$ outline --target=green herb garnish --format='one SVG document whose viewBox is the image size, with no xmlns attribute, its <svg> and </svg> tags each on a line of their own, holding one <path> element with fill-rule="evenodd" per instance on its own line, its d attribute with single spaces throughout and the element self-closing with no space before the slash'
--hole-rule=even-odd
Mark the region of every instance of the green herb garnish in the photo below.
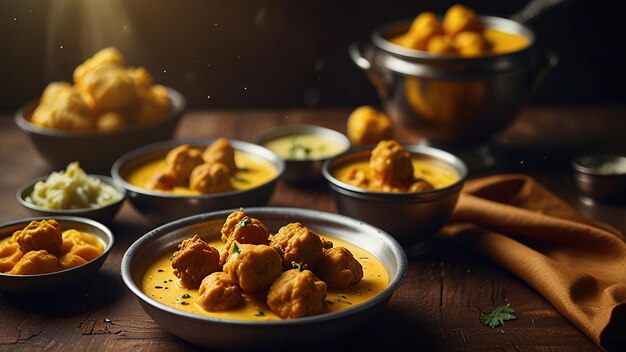
<svg viewBox="0 0 626 352">
<path fill-rule="evenodd" d="M 242 219 L 238 224 L 239 227 L 244 227 L 251 222 L 250 218 L 246 217 Z"/>
<path fill-rule="evenodd" d="M 190 298 L 190 295 L 186 293 L 184 293 L 181 297 L 184 299 Z"/>
<path fill-rule="evenodd" d="M 290 158 L 299 159 L 305 159 L 309 157 L 311 153 L 312 149 L 311 148 L 299 143 L 298 142 L 296 138 L 292 138 L 291 142 L 292 142 L 291 146 L 289 150 L 289 156 Z"/>
<path fill-rule="evenodd" d="M 480 322 L 485 325 L 495 328 L 496 326 L 503 325 L 504 321 L 516 319 L 516 316 L 513 315 L 514 311 L 508 304 L 499 307 L 490 312 L 480 312 Z"/>
<path fill-rule="evenodd" d="M 232 254 L 236 254 L 240 252 L 239 246 L 238 248 L 236 241 L 234 244 L 233 242 L 233 247 L 231 252 Z"/>
<path fill-rule="evenodd" d="M 257 316 L 262 317 L 266 315 L 265 312 L 261 311 L 260 311 L 256 314 L 253 315 Z"/>
<path fill-rule="evenodd" d="M 295 269 L 299 270 L 299 272 L 302 272 L 303 270 L 302 265 L 300 263 L 292 262 L 292 267 Z"/>
</svg>

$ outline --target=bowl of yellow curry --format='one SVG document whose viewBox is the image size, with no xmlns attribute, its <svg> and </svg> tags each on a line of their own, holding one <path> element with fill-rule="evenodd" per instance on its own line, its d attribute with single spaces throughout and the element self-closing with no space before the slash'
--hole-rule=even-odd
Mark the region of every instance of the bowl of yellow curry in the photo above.
<svg viewBox="0 0 626 352">
<path fill-rule="evenodd" d="M 14 118 L 17 125 L 28 136 L 40 155 L 54 168 L 64 167 L 71 162 L 78 161 L 88 170 L 99 173 L 108 172 L 115 160 L 128 151 L 147 144 L 171 138 L 186 108 L 186 100 L 180 92 L 153 82 L 153 78 L 144 67 L 131 67 L 126 65 L 125 59 L 117 49 L 111 47 L 100 50 L 75 68 L 73 75 L 73 82 L 51 82 L 37 99 L 27 103 L 17 111 Z"/>
<path fill-rule="evenodd" d="M 365 221 L 388 232 L 398 240 L 410 256 L 417 256 L 423 253 L 429 248 L 431 239 L 448 220 L 455 206 L 468 171 L 464 162 L 454 155 L 442 150 L 421 145 L 402 145 L 394 140 L 384 140 L 374 146 L 355 148 L 325 163 L 322 172 L 330 187 L 339 213 Z"/>
<path fill-rule="evenodd" d="M 197 215 L 172 222 L 152 230 L 130 246 L 122 259 L 121 270 L 123 281 L 137 297 L 144 310 L 161 326 L 178 337 L 206 348 L 233 349 L 275 348 L 323 342 L 343 336 L 373 320 L 385 306 L 404 278 L 407 268 L 407 259 L 400 245 L 384 231 L 354 219 L 336 214 L 296 208 L 260 207 L 232 209 Z"/>
<path fill-rule="evenodd" d="M 42 293 L 72 288 L 95 276 L 105 261 L 114 243 L 114 236 L 107 227 L 96 221 L 79 217 L 63 216 L 37 217 L 12 221 L 0 225 L 0 291 L 8 293 Z"/>
<path fill-rule="evenodd" d="M 286 170 L 281 179 L 293 183 L 307 183 L 322 180 L 321 169 L 322 163 L 350 148 L 350 142 L 346 136 L 341 133 L 331 129 L 314 125 L 298 125 L 278 126 L 262 132 L 254 137 L 254 142 L 271 150 L 284 159 L 286 163 Z"/>
<path fill-rule="evenodd" d="M 451 146 L 474 145 L 486 142 L 496 133 L 506 127 L 524 105 L 549 68 L 556 64 L 556 58 L 538 50 L 534 32 L 522 23 L 504 18 L 478 15 L 470 9 L 461 5 L 453 5 L 442 17 L 427 11 L 413 19 L 400 21 L 382 26 L 373 32 L 369 43 L 362 45 L 353 44 L 350 48 L 350 54 L 355 64 L 367 73 L 368 78 L 376 89 L 386 111 L 396 123 L 432 144 Z"/>
<path fill-rule="evenodd" d="M 125 154 L 114 163 L 111 172 L 113 179 L 126 189 L 128 198 L 134 207 L 156 225 L 195 214 L 238 206 L 264 206 L 271 198 L 277 182 L 285 169 L 285 162 L 273 152 L 261 146 L 247 142 L 222 138 L 164 141 L 142 147 Z"/>
</svg>

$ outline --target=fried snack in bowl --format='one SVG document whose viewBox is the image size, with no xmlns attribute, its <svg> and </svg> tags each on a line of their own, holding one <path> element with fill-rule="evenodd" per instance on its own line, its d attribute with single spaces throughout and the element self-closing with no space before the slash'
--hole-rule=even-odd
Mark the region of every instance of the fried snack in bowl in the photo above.
<svg viewBox="0 0 626 352">
<path fill-rule="evenodd" d="M 69 289 L 94 277 L 104 262 L 114 242 L 113 234 L 107 227 L 98 222 L 85 218 L 66 216 L 55 216 L 54 218 L 46 217 L 29 218 L 13 221 L 0 225 L 0 291 L 7 293 L 20 293 L 43 294 L 53 291 Z"/>
<path fill-rule="evenodd" d="M 384 112 L 376 110 L 376 109 L 370 106 L 361 106 L 354 110 L 349 116 L 347 122 L 347 135 L 353 145 L 358 146 L 360 145 L 375 144 L 384 139 L 388 139 L 392 138 L 393 129 L 391 121 Z"/>
<path fill-rule="evenodd" d="M 179 120 L 186 107 L 186 102 L 183 96 L 174 90 L 154 83 L 146 69 L 142 67 L 126 67 L 121 53 L 116 48 L 105 48 L 77 67 L 74 72 L 74 84 L 66 82 L 52 82 L 44 90 L 40 99 L 25 104 L 15 115 L 15 120 L 18 127 L 28 134 L 40 154 L 54 167 L 60 167 L 77 160 L 90 169 L 99 172 L 108 171 L 113 161 L 123 153 L 138 146 L 165 139 L 171 138 Z M 98 151 L 97 155 L 93 154 L 94 149 Z"/>
</svg>

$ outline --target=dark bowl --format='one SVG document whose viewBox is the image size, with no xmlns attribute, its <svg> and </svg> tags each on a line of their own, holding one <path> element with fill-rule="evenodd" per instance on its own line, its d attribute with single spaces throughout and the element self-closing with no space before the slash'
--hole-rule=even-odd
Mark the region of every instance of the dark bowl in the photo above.
<svg viewBox="0 0 626 352">
<path fill-rule="evenodd" d="M 188 144 L 194 147 L 206 147 L 216 139 L 205 139 L 179 140 L 164 141 L 139 148 L 124 155 L 115 162 L 111 171 L 114 180 L 127 189 L 127 197 L 135 208 L 155 224 L 162 224 L 174 220 L 200 213 L 235 207 L 248 206 L 261 206 L 267 204 L 272 195 L 278 180 L 285 170 L 285 164 L 283 160 L 270 150 L 255 144 L 241 141 L 229 140 L 230 145 L 236 150 L 247 152 L 270 162 L 277 170 L 277 175 L 266 183 L 252 188 L 219 193 L 198 195 L 178 195 L 149 190 L 133 185 L 126 180 L 129 174 L 138 167 L 148 162 L 164 158 L 170 150 L 182 144 Z"/>
<path fill-rule="evenodd" d="M 114 237 L 110 230 L 102 224 L 93 220 L 78 217 L 68 216 L 57 216 L 53 218 L 57 220 L 63 229 L 67 229 L 71 228 L 94 235 L 100 240 L 104 247 L 104 251 L 99 257 L 80 266 L 52 273 L 32 275 L 13 275 L 0 273 L 0 291 L 8 293 L 42 293 L 65 289 L 94 277 L 101 267 L 106 259 L 114 243 Z M 16 231 L 24 228 L 33 220 L 41 220 L 50 219 L 49 215 L 46 217 L 26 218 L 5 223 L 0 226 L 0 240 L 10 236 Z"/>
<path fill-rule="evenodd" d="M 606 165 L 619 163 L 626 164 L 626 157 L 615 155 L 593 155 L 589 154 L 578 156 L 572 160 L 573 176 L 577 187 L 583 196 L 602 201 L 613 202 L 621 201 L 623 204 L 626 197 L 626 173 L 623 169 L 615 170 L 610 170 L 606 169 Z"/>
<path fill-rule="evenodd" d="M 38 104 L 38 100 L 31 101 L 16 112 L 15 121 L 18 127 L 27 134 L 40 155 L 54 168 L 63 168 L 71 162 L 78 161 L 84 169 L 99 173 L 108 173 L 114 161 L 126 152 L 143 145 L 171 138 L 175 131 L 177 125 L 186 108 L 186 100 L 180 93 L 168 87 L 168 92 L 172 105 L 172 110 L 168 116 L 153 122 L 111 131 L 90 131 L 86 132 L 74 131 L 68 131 L 38 126 L 30 122 L 30 118 Z"/>
<path fill-rule="evenodd" d="M 202 233 L 208 239 L 219 238 L 222 225 L 227 217 L 234 209 L 193 216 L 170 223 L 150 231 L 130 246 L 122 259 L 121 272 L 125 284 L 137 296 L 142 307 L 153 320 L 173 334 L 183 339 L 207 348 L 224 349 L 259 349 L 260 343 L 265 348 L 283 349 L 287 346 L 302 346 L 344 336 L 350 332 L 358 329 L 373 319 L 385 306 L 394 292 L 400 285 L 407 271 L 407 260 L 403 250 L 393 238 L 383 231 L 357 220 L 336 214 L 304 209 L 267 207 L 269 208 L 246 208 L 245 213 L 261 220 L 273 233 L 287 223 L 297 221 L 317 232 L 328 234 L 367 250 L 382 262 L 389 275 L 389 285 L 385 290 L 370 300 L 341 311 L 294 319 L 263 321 L 249 321 L 220 319 L 184 312 L 158 302 L 143 293 L 140 287 L 144 273 L 155 258 L 166 251 L 172 250 L 192 232 Z"/>
<path fill-rule="evenodd" d="M 348 138 L 344 135 L 334 130 L 320 126 L 310 125 L 285 125 L 275 127 L 260 133 L 253 138 L 254 143 L 261 145 L 273 139 L 280 137 L 297 134 L 307 134 L 320 136 L 335 141 L 344 146 L 344 151 L 350 148 L 351 144 Z M 314 158 L 303 159 L 283 158 L 286 163 L 286 170 L 281 179 L 293 183 L 308 183 L 323 180 L 321 173 L 321 168 L 324 162 L 332 157 Z"/>
<path fill-rule="evenodd" d="M 323 167 L 322 172 L 330 187 L 339 213 L 365 221 L 388 232 L 399 241 L 411 258 L 423 254 L 429 247 L 430 241 L 439 229 L 447 222 L 455 207 L 462 187 L 468 172 L 465 163 L 457 157 L 440 149 L 415 145 L 404 145 L 405 149 L 415 155 L 419 155 L 444 168 L 457 174 L 458 180 L 449 186 L 428 191 L 395 193 L 371 191 L 342 182 L 333 176 L 334 169 L 345 162 L 368 159 L 374 146 L 369 146 L 353 149 L 326 162 Z"/>
<path fill-rule="evenodd" d="M 16 194 L 17 202 L 29 210 L 35 216 L 44 216 L 48 217 L 65 216 L 84 217 L 106 224 L 110 224 L 118 212 L 126 197 L 126 190 L 114 181 L 111 177 L 99 175 L 87 175 L 90 177 L 98 179 L 102 182 L 112 187 L 120 193 L 120 199 L 108 205 L 95 208 L 75 209 L 51 209 L 38 206 L 26 200 L 26 199 L 32 192 L 36 183 L 41 181 L 45 181 L 49 176 L 45 176 L 28 182 L 22 185 L 18 190 Z"/>
</svg>

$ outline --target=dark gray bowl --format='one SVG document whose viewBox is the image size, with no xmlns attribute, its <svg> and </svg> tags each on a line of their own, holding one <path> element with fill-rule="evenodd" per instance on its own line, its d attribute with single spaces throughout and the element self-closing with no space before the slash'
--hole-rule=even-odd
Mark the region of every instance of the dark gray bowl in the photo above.
<svg viewBox="0 0 626 352">
<path fill-rule="evenodd" d="M 10 293 L 41 293 L 64 289 L 72 286 L 93 277 L 102 266 L 114 243 L 114 238 L 112 233 L 107 227 L 100 223 L 89 219 L 70 216 L 55 216 L 54 219 L 58 221 L 63 230 L 70 229 L 74 229 L 92 234 L 100 240 L 104 247 L 104 251 L 99 257 L 80 266 L 73 268 L 52 273 L 33 275 L 12 275 L 0 273 L 0 291 Z M 32 220 L 41 220 L 52 218 L 48 216 L 46 217 L 39 217 L 22 219 L 9 222 L 0 225 L 0 240 L 10 236 L 16 231 L 25 228 Z"/>
<path fill-rule="evenodd" d="M 296 134 L 309 134 L 324 137 L 335 141 L 344 146 L 344 151 L 350 148 L 351 144 L 348 138 L 343 134 L 331 129 L 319 126 L 311 125 L 283 125 L 262 132 L 253 138 L 254 143 L 262 145 L 270 140 L 280 137 Z M 286 170 L 281 179 L 293 183 L 306 183 L 323 180 L 321 173 L 321 168 L 324 162 L 332 157 L 327 158 L 313 159 L 296 159 L 284 158 L 286 165 Z"/>
<path fill-rule="evenodd" d="M 333 170 L 340 164 L 354 160 L 368 159 L 373 146 L 360 147 L 349 151 L 330 160 L 323 165 L 322 172 L 330 187 L 339 213 L 365 221 L 388 232 L 401 243 L 411 258 L 424 253 L 429 247 L 430 241 L 439 229 L 447 222 L 455 207 L 462 187 L 468 172 L 465 163 L 457 157 L 445 151 L 425 146 L 405 145 L 407 151 L 427 157 L 433 162 L 454 172 L 459 176 L 459 180 L 450 186 L 429 191 L 400 193 L 378 192 L 368 190 L 345 183 L 332 176 Z"/>
<path fill-rule="evenodd" d="M 164 158 L 168 151 L 175 147 L 185 143 L 195 147 L 206 147 L 216 139 L 206 138 L 208 139 L 173 140 L 156 143 L 134 150 L 124 155 L 115 162 L 111 171 L 114 180 L 126 188 L 128 198 L 135 208 L 155 224 L 162 224 L 167 222 L 196 214 L 223 209 L 245 206 L 261 206 L 267 204 L 272 195 L 278 180 L 285 170 L 285 164 L 283 160 L 270 150 L 255 144 L 241 141 L 229 140 L 229 142 L 234 149 L 250 153 L 267 160 L 275 166 L 278 172 L 274 178 L 266 183 L 249 189 L 202 195 L 177 195 L 149 190 L 130 184 L 126 179 L 132 170 L 147 162 Z"/>
<path fill-rule="evenodd" d="M 106 206 L 96 208 L 74 209 L 53 209 L 41 207 L 25 200 L 32 192 L 36 183 L 40 181 L 45 181 L 49 176 L 45 176 L 28 182 L 22 185 L 18 190 L 16 194 L 17 202 L 30 211 L 35 216 L 46 216 L 49 218 L 59 216 L 75 216 L 87 218 L 106 224 L 110 224 L 118 212 L 126 197 L 126 190 L 114 181 L 111 177 L 99 175 L 88 175 L 89 177 L 96 178 L 115 189 L 121 194 L 121 198 L 117 201 Z"/>
<path fill-rule="evenodd" d="M 606 163 L 615 163 L 617 162 L 626 163 L 626 157 L 615 155 L 593 155 L 592 154 L 575 157 L 572 162 L 573 174 L 576 186 L 584 196 L 603 201 L 624 203 L 626 198 L 626 172 L 615 170 L 612 173 L 602 169 L 602 165 Z"/>
<path fill-rule="evenodd" d="M 68 131 L 38 126 L 31 123 L 30 118 L 38 103 L 38 100 L 31 101 L 16 112 L 15 121 L 18 127 L 27 134 L 40 155 L 54 168 L 63 168 L 71 162 L 78 161 L 84 169 L 99 173 L 108 173 L 114 161 L 126 152 L 143 145 L 171 138 L 175 131 L 177 125 L 186 108 L 186 100 L 180 93 L 168 87 L 168 92 L 172 105 L 172 110 L 167 117 L 151 123 L 110 131 L 92 131 L 86 132 Z"/>
<path fill-rule="evenodd" d="M 137 297 L 144 310 L 162 327 L 178 337 L 204 347 L 219 349 L 258 349 L 260 343 L 265 347 L 305 346 L 313 342 L 319 342 L 342 336 L 351 331 L 358 329 L 372 319 L 382 310 L 402 281 L 407 270 L 407 259 L 400 245 L 384 231 L 357 220 L 336 214 L 304 209 L 267 207 L 269 208 L 245 208 L 246 213 L 260 220 L 274 233 L 282 226 L 290 222 L 298 221 L 317 232 L 328 234 L 366 249 L 380 260 L 387 270 L 390 279 L 389 286 L 381 293 L 369 301 L 342 311 L 302 318 L 273 321 L 246 321 L 219 319 L 184 312 L 155 301 L 141 291 L 142 277 L 154 259 L 165 251 L 172 250 L 191 233 L 200 233 L 219 238 L 222 225 L 227 217 L 234 209 L 193 216 L 170 223 L 150 231 L 130 246 L 122 259 L 121 272 L 124 282 Z"/>
</svg>

